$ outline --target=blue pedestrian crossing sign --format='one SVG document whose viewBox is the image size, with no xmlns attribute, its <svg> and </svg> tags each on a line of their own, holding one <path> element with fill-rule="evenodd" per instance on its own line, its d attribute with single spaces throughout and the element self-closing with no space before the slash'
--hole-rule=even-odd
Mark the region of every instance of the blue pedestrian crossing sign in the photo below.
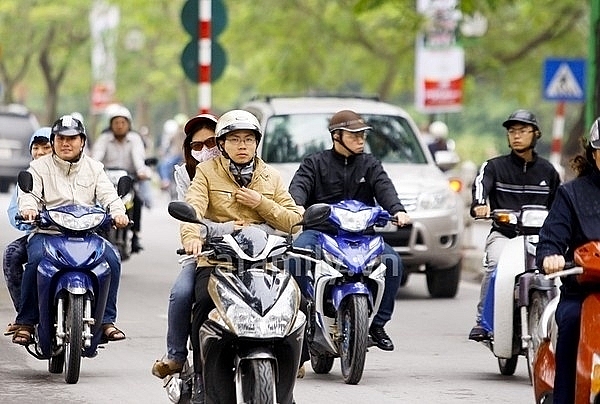
<svg viewBox="0 0 600 404">
<path fill-rule="evenodd" d="M 585 77 L 585 69 L 586 63 L 585 59 L 566 59 L 550 58 L 545 60 L 544 69 L 543 95 L 546 100 L 581 102 L 585 101 L 585 92 L 586 88 Z"/>
</svg>

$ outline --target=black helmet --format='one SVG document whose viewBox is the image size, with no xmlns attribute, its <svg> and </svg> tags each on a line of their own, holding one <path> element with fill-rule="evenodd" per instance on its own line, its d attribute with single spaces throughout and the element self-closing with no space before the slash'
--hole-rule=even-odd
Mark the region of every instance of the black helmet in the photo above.
<svg viewBox="0 0 600 404">
<path fill-rule="evenodd" d="M 59 134 L 65 136 L 75 136 L 80 135 L 85 142 L 86 138 L 86 132 L 84 127 L 81 121 L 75 118 L 71 115 L 65 115 L 55 121 L 51 129 L 50 139 L 53 143 L 55 135 Z"/>
<path fill-rule="evenodd" d="M 534 114 L 527 110 L 520 109 L 510 114 L 507 120 L 503 122 L 503 126 L 508 129 L 513 123 L 519 123 L 528 124 L 534 126 L 535 130 L 540 131 L 538 123 L 536 118 Z"/>
</svg>

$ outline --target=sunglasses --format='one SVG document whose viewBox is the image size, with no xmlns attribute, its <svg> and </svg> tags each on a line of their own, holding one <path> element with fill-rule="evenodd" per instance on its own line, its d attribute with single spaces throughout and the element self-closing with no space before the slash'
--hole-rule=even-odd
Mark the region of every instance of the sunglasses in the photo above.
<svg viewBox="0 0 600 404">
<path fill-rule="evenodd" d="M 190 146 L 192 150 L 197 151 L 201 151 L 205 146 L 208 148 L 212 148 L 216 146 L 216 138 L 214 137 L 210 137 L 203 142 L 201 141 L 195 141 L 190 143 Z"/>
</svg>

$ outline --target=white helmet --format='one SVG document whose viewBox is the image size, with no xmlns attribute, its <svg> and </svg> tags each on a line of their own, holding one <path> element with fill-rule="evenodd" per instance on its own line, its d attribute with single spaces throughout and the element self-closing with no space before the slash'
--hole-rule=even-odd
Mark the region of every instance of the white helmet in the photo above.
<svg viewBox="0 0 600 404">
<path fill-rule="evenodd" d="M 229 133 L 238 130 L 252 130 L 255 134 L 257 145 L 260 141 L 262 136 L 258 119 L 250 112 L 243 110 L 232 110 L 224 114 L 218 119 L 215 130 L 217 140 L 223 139 Z"/>
<path fill-rule="evenodd" d="M 130 111 L 125 107 L 121 105 L 115 104 L 111 104 L 107 109 L 107 115 L 109 123 L 112 122 L 113 119 L 117 117 L 122 117 L 126 118 L 129 122 L 130 126 L 132 122 L 132 117 Z"/>
<path fill-rule="evenodd" d="M 169 119 L 164 122 L 163 127 L 163 135 L 168 135 L 166 136 L 175 135 L 179 130 L 179 125 L 177 121 L 173 119 Z"/>
<path fill-rule="evenodd" d="M 448 128 L 446 124 L 444 122 L 440 121 L 433 121 L 429 126 L 428 130 L 430 134 L 436 138 L 441 138 L 446 139 L 448 136 Z"/>
</svg>

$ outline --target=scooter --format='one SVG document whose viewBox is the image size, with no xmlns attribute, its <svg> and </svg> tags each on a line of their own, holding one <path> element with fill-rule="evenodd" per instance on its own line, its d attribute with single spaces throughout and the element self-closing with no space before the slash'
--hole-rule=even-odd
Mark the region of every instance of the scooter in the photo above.
<svg viewBox="0 0 600 404">
<path fill-rule="evenodd" d="M 567 265 L 565 270 L 556 272 L 546 277 L 552 280 L 567 275 L 577 275 L 578 283 L 588 285 L 593 292 L 586 296 L 583 302 L 581 316 L 580 337 L 578 346 L 575 400 L 574 404 L 591 403 L 595 404 L 600 403 L 600 339 L 599 335 L 600 321 L 600 241 L 591 241 L 577 248 L 574 253 L 575 266 Z M 558 330 L 554 315 L 558 304 L 559 296 L 557 296 L 544 312 L 544 316 L 538 331 L 542 342 L 534 362 L 534 375 L 533 384 L 536 403 L 541 404 L 548 404 L 553 402 L 554 377 L 556 368 L 555 361 L 555 349 Z"/>
<path fill-rule="evenodd" d="M 246 225 L 242 230 L 222 237 L 206 238 L 202 255 L 216 265 L 209 279 L 208 289 L 215 306 L 200 329 L 200 352 L 193 352 L 201 355 L 206 403 L 254 403 L 269 404 L 293 402 L 293 391 L 300 360 L 306 317 L 299 309 L 301 296 L 299 288 L 292 276 L 281 267 L 292 240 L 276 235 L 268 235 L 263 229 Z M 182 221 L 201 224 L 193 208 L 185 202 L 174 201 L 169 204 L 168 212 L 171 216 Z"/>
<path fill-rule="evenodd" d="M 123 228 L 119 228 L 109 227 L 100 233 L 118 250 L 122 261 L 126 261 L 131 257 L 132 251 L 132 238 L 131 223 L 129 225 Z M 124 177 L 130 177 L 132 182 L 134 181 L 126 170 L 117 168 L 106 168 L 105 171 L 107 175 L 116 188 L 120 179 Z M 122 198 L 126 208 L 126 213 L 130 220 L 131 221 L 133 217 L 133 207 L 135 192 L 133 185 L 127 194 L 123 195 Z"/>
<path fill-rule="evenodd" d="M 36 196 L 42 203 L 43 207 L 33 224 L 41 228 L 54 228 L 62 232 L 59 236 L 48 239 L 45 245 L 45 253 L 37 269 L 39 308 L 39 322 L 36 326 L 33 345 L 26 345 L 27 351 L 36 358 L 42 360 L 49 360 L 48 369 L 50 373 L 64 373 L 66 383 L 73 384 L 79 382 L 81 357 L 95 357 L 102 338 L 102 321 L 108 295 L 111 273 L 105 258 L 106 241 L 96 233 L 102 226 L 112 226 L 112 220 L 108 212 L 97 206 L 68 205 L 52 209 L 46 209 L 43 199 Z M 31 193 L 33 186 L 33 178 L 29 172 L 23 170 L 18 177 L 18 185 L 23 192 Z M 125 195 L 132 186 L 127 176 L 118 183 L 118 195 Z M 16 220 L 24 220 L 19 215 Z"/>
<path fill-rule="evenodd" d="M 500 256 L 495 274 L 490 283 L 490 289 L 494 293 L 488 293 L 484 307 L 482 324 L 494 336 L 489 340 L 482 341 L 498 359 L 499 370 L 502 375 L 514 375 L 520 354 L 526 357 L 530 383 L 533 379 L 533 361 L 541 342 L 536 330 L 544 309 L 558 292 L 554 281 L 546 278 L 535 266 L 535 252 L 539 237 L 539 231 L 548 213 L 544 206 L 526 205 L 519 211 L 498 209 L 491 212 L 491 218 L 498 226 L 514 230 L 518 236 L 508 240 Z"/>
<path fill-rule="evenodd" d="M 344 382 L 348 384 L 358 384 L 362 377 L 368 348 L 371 344 L 368 331 L 370 318 L 378 309 L 384 292 L 386 267 L 381 260 L 384 244 L 383 238 L 371 232 L 373 226 L 381 227 L 395 219 L 379 206 L 371 207 L 352 199 L 331 205 L 325 204 L 315 204 L 306 209 L 302 223 L 305 230 L 312 229 L 320 231 L 318 250 L 322 251 L 321 257 L 317 257 L 313 250 L 294 248 L 294 256 L 314 263 L 313 279 L 308 288 L 309 319 L 307 335 L 312 369 L 318 374 L 325 374 L 331 371 L 335 358 L 340 358 Z"/>
</svg>

